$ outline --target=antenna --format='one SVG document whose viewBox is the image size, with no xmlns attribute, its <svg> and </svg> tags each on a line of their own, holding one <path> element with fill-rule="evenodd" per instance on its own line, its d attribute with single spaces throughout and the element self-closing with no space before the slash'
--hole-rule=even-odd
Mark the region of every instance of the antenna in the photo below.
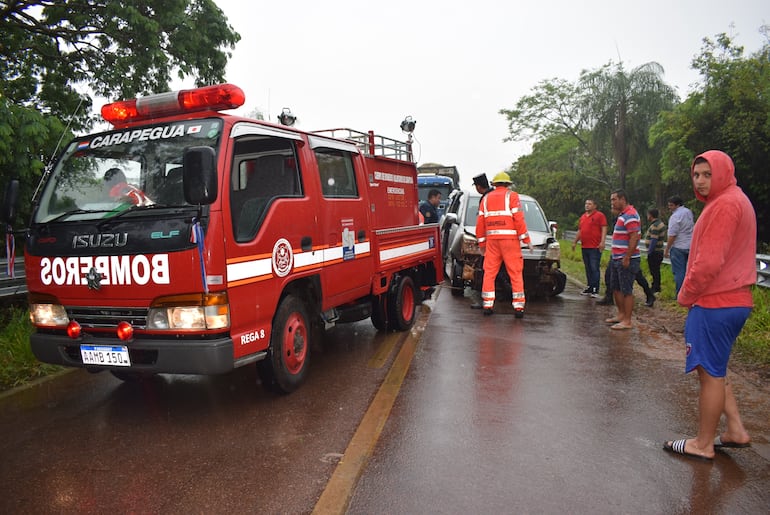
<svg viewBox="0 0 770 515">
<path fill-rule="evenodd" d="M 42 186 L 50 174 L 54 159 L 57 155 L 65 133 L 68 132 L 74 118 L 79 111 L 83 103 L 83 97 L 80 95 L 80 100 L 76 108 L 70 117 L 68 122 L 65 128 L 62 132 L 53 153 L 49 158 L 49 162 L 45 165 L 43 174 L 33 194 L 32 199 L 33 204 L 37 201 L 38 195 Z"/>
</svg>

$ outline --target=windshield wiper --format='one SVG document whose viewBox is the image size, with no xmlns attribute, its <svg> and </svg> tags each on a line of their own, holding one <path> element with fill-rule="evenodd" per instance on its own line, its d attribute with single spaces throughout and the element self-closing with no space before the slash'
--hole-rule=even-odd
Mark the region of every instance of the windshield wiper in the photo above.
<svg viewBox="0 0 770 515">
<path fill-rule="evenodd" d="M 74 209 L 57 216 L 45 223 L 57 222 L 61 221 L 68 217 L 79 214 L 94 213 L 106 213 L 112 211 L 103 209 L 97 210 L 82 209 L 78 209 Z"/>
<path fill-rule="evenodd" d="M 135 213 L 138 211 L 143 211 L 159 209 L 182 209 L 191 206 L 185 205 L 173 205 L 153 203 L 148 205 L 133 205 L 111 216 L 101 219 L 97 225 L 98 229 L 111 223 L 130 213 Z M 114 212 L 110 210 L 109 213 Z"/>
</svg>

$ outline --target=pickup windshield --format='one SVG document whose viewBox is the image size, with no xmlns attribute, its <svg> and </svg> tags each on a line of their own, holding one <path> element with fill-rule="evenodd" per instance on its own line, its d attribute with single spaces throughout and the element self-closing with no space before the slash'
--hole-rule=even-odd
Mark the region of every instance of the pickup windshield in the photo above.
<svg viewBox="0 0 770 515">
<path fill-rule="evenodd" d="M 32 222 L 41 223 L 52 221 L 89 220 L 109 218 L 127 210 L 140 211 L 149 207 L 186 206 L 182 185 L 182 160 L 185 149 L 192 146 L 209 146 L 217 150 L 222 130 L 222 121 L 218 119 L 201 119 L 168 123 L 137 128 L 130 128 L 92 135 L 71 142 L 60 158 L 43 188 Z"/>
</svg>

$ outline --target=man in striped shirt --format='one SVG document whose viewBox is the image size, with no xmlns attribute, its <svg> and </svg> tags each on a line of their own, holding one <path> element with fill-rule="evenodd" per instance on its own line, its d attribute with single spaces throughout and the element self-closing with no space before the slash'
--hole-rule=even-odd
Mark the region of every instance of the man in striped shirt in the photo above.
<svg viewBox="0 0 770 515">
<path fill-rule="evenodd" d="M 618 213 L 612 237 L 612 257 L 610 265 L 611 271 L 610 280 L 616 306 L 618 310 L 617 316 L 608 318 L 606 322 L 611 324 L 611 330 L 626 330 L 632 327 L 632 314 L 634 302 L 633 287 L 636 275 L 640 269 L 641 255 L 637 245 L 640 238 L 641 222 L 638 214 L 634 207 L 629 204 L 626 194 L 623 190 L 619 189 L 612 192 L 610 199 L 613 213 Z"/>
</svg>

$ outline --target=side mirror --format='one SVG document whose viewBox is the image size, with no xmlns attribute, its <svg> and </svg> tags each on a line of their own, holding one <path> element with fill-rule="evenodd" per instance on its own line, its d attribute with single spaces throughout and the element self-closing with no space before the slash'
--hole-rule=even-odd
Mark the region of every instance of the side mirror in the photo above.
<svg viewBox="0 0 770 515">
<path fill-rule="evenodd" d="M 559 239 L 557 238 L 558 226 L 558 222 L 554 221 L 549 221 L 549 228 L 552 234 L 554 239 Z"/>
<path fill-rule="evenodd" d="M 213 148 L 206 146 L 190 147 L 185 152 L 183 158 L 183 188 L 186 202 L 195 205 L 207 205 L 213 203 L 217 197 L 217 184 L 216 155 Z"/>
<path fill-rule="evenodd" d="M 458 224 L 458 220 L 457 213 L 446 213 L 444 220 L 444 224 Z"/>
<path fill-rule="evenodd" d="M 0 221 L 4 224 L 10 224 L 15 219 L 18 202 L 19 190 L 19 180 L 13 179 L 7 185 L 4 194 L 4 201 L 0 210 Z"/>
</svg>

